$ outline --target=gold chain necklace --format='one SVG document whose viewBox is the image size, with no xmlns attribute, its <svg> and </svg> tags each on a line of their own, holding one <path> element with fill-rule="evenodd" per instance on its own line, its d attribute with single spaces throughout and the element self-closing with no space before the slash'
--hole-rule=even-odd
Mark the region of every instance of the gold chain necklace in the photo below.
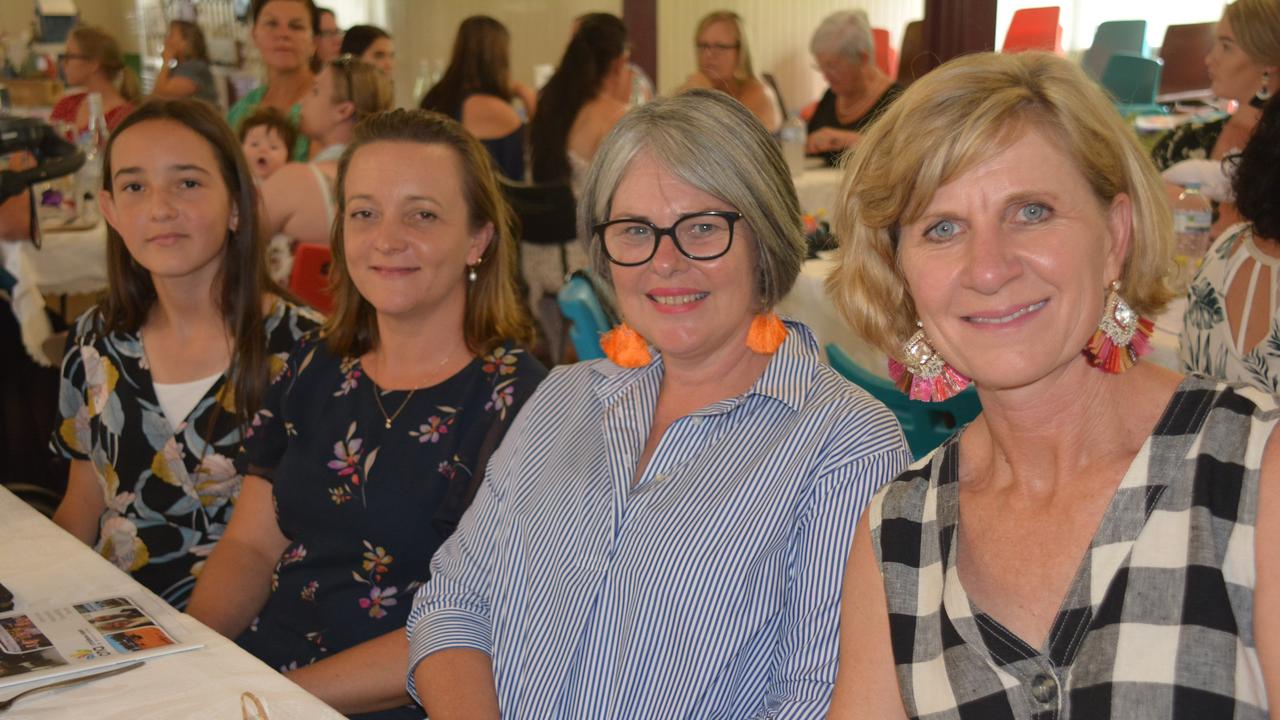
<svg viewBox="0 0 1280 720">
<path fill-rule="evenodd" d="M 385 424 L 385 429 L 390 429 L 394 421 L 404 410 L 418 388 L 411 389 L 405 399 L 397 410 L 389 416 L 381 402 L 380 397 L 381 393 L 376 384 L 371 379 L 370 383 L 378 409 L 384 418 Z"/>
<path fill-rule="evenodd" d="M 421 386 L 410 389 L 408 394 L 397 410 L 393 413 L 388 415 L 381 401 L 380 397 L 381 393 L 376 383 L 370 378 L 370 384 L 375 400 L 377 406 L 384 419 L 384 429 L 390 429 L 396 418 L 404 411 L 412 397 Z M 433 374 L 446 364 L 452 357 L 453 353 L 449 353 L 432 369 Z"/>
</svg>

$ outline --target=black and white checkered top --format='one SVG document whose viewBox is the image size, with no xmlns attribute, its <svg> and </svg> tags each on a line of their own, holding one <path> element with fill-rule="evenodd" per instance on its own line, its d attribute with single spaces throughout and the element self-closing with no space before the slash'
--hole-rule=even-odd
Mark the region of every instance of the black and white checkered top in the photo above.
<svg viewBox="0 0 1280 720">
<path fill-rule="evenodd" d="M 1255 390 L 1231 387 L 1193 376 L 1182 383 L 1117 489 L 1042 648 L 1034 648 L 972 605 L 955 570 L 958 509 L 958 445 L 955 438 L 879 491 L 869 507 L 872 537 L 887 596 L 892 646 L 901 694 L 909 717 L 933 720 L 1199 718 L 1250 719 L 1267 717 L 1267 703 L 1255 646 L 1253 625 L 1254 537 L 1260 458 L 1280 412 L 1273 398 Z"/>
</svg>

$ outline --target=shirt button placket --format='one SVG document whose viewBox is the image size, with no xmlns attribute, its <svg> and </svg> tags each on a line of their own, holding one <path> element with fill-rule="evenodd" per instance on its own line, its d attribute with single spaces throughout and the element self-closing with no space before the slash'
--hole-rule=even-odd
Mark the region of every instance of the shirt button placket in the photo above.
<svg viewBox="0 0 1280 720">
<path fill-rule="evenodd" d="M 1030 692 L 1034 700 L 1042 706 L 1056 705 L 1059 695 L 1059 684 L 1056 678 L 1051 673 L 1039 673 L 1030 680 Z"/>
</svg>

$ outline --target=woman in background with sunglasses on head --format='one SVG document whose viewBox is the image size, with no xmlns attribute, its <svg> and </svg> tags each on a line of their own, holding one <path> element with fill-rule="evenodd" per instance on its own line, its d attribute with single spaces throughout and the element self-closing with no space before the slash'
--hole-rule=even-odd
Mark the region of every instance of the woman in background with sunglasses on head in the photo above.
<svg viewBox="0 0 1280 720">
<path fill-rule="evenodd" d="M 358 123 L 367 116 L 390 108 L 393 101 L 390 80 L 375 68 L 348 55 L 344 55 L 326 65 L 317 76 L 311 92 L 302 99 L 301 130 L 317 153 L 308 163 L 289 163 L 271 175 L 262 187 L 268 228 L 273 236 L 268 252 L 273 277 L 282 282 L 289 277 L 291 249 L 296 242 L 327 245 L 336 211 L 334 188 L 338 162 Z"/>
</svg>

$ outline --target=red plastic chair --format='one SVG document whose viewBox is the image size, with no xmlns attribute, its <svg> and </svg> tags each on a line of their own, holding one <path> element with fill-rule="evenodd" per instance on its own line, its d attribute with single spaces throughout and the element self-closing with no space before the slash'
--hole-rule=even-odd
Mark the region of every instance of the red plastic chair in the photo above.
<svg viewBox="0 0 1280 720">
<path fill-rule="evenodd" d="M 1060 8 L 1056 6 L 1051 7 L 1027 8 L 1015 11 L 1003 44 L 1002 51 L 1010 53 L 1031 50 L 1040 50 L 1053 52 L 1059 55 L 1065 55 L 1062 40 L 1063 29 L 1059 23 Z"/>
<path fill-rule="evenodd" d="M 888 29 L 872 28 L 875 47 L 875 60 L 878 67 L 891 78 L 896 78 L 898 71 L 898 59 L 897 54 L 891 44 Z"/>
<path fill-rule="evenodd" d="M 289 290 L 300 299 L 322 313 L 329 314 L 332 309 L 332 300 L 328 287 L 328 278 L 332 257 L 328 246 L 304 243 L 299 245 L 295 253 L 289 283 Z"/>
</svg>

